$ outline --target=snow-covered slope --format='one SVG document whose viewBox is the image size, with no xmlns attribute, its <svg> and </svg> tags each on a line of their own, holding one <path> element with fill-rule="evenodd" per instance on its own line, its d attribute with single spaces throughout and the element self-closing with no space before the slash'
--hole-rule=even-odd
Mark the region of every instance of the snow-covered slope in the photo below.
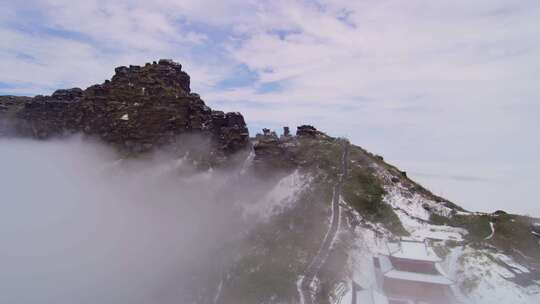
<svg viewBox="0 0 540 304">
<path fill-rule="evenodd" d="M 455 210 L 436 200 L 435 196 L 412 189 L 411 184 L 395 177 L 402 172 L 396 172 L 394 168 L 374 163 L 375 172 L 384 184 L 385 193 L 383 201 L 393 209 L 407 233 L 407 236 L 394 236 L 379 225 L 372 224 L 362 227 L 354 227 L 356 235 L 350 250 L 350 282 L 346 284 L 346 292 L 338 303 L 352 303 L 352 281 L 366 289 L 355 296 L 358 303 L 387 303 L 376 283 L 376 272 L 373 265 L 373 258 L 391 252 L 391 245 L 397 237 L 425 242 L 429 250 L 435 252 L 441 260 L 436 267 L 441 273 L 454 282 L 451 287 L 459 303 L 540 303 L 540 285 L 533 279 L 521 279 L 532 273 L 526 266 L 521 264 L 500 249 L 488 243 L 496 234 L 494 222 L 489 222 L 490 234 L 483 239 L 486 243 L 471 240 L 468 229 L 435 223 L 431 220 L 433 215 L 451 218 L 453 213 L 463 216 L 478 216 L 479 214 Z M 365 221 L 361 214 L 355 213 L 358 222 Z M 365 302 L 361 302 L 361 297 L 366 297 Z"/>
</svg>

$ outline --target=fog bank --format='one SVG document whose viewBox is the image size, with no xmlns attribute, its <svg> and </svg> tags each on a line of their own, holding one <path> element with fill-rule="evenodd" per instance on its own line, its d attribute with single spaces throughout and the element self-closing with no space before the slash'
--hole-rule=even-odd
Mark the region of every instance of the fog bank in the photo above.
<svg viewBox="0 0 540 304">
<path fill-rule="evenodd" d="M 191 292 L 204 281 L 210 285 L 221 276 L 221 264 L 227 257 L 225 248 L 231 248 L 248 226 L 239 209 L 241 205 L 257 196 L 259 191 L 270 185 L 259 184 L 246 190 L 237 178 L 239 170 L 231 172 L 196 172 L 185 159 L 159 155 L 146 160 L 119 161 L 114 152 L 102 146 L 76 139 L 43 142 L 24 140 L 0 140 L 0 303 L 185 303 L 192 298 Z"/>
</svg>

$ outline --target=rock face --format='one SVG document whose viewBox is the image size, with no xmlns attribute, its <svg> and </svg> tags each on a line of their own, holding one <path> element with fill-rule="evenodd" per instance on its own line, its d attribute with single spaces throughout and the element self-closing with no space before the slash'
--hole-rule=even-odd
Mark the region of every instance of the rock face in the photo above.
<svg viewBox="0 0 540 304">
<path fill-rule="evenodd" d="M 257 134 L 253 141 L 253 150 L 255 154 L 253 164 L 257 172 L 262 173 L 263 176 L 268 173 L 285 172 L 310 165 L 316 162 L 319 166 L 324 164 L 316 158 L 322 156 L 316 145 L 333 140 L 333 138 L 311 126 L 304 125 L 297 127 L 296 136 L 290 135 L 290 127 L 284 127 L 284 132 L 282 136 L 278 137 L 276 132 L 266 128 L 262 129 L 263 133 Z"/>
<path fill-rule="evenodd" d="M 197 94 L 191 93 L 189 75 L 183 71 L 181 65 L 172 61 L 163 59 L 144 66 L 116 67 L 114 76 L 102 84 L 94 85 L 84 90 L 77 88 L 58 90 L 50 96 L 22 97 L 0 96 L 0 136 L 10 135 L 31 137 L 41 139 L 79 133 L 99 138 L 125 151 L 138 153 L 148 151 L 155 147 L 175 143 L 179 135 L 188 134 L 199 134 L 210 139 L 215 149 L 226 154 L 234 153 L 246 147 L 249 143 L 248 132 L 243 116 L 239 113 L 227 113 L 211 110 Z"/>
</svg>

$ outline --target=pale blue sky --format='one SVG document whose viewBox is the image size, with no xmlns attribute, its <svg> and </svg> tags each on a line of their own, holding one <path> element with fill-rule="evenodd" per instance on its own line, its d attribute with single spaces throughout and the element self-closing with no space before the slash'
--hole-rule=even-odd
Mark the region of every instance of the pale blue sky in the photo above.
<svg viewBox="0 0 540 304">
<path fill-rule="evenodd" d="M 468 0 L 438 1 L 343 0 L 327 1 L 168 0 L 146 1 L 1 0 L 0 29 L 0 94 L 49 94 L 56 88 L 78 86 L 83 88 L 111 77 L 114 66 L 143 63 L 161 58 L 171 58 L 182 63 L 192 78 L 192 86 L 210 106 L 244 113 L 252 132 L 266 126 L 274 128 L 310 123 L 332 135 L 349 137 L 353 142 L 383 156 L 435 191 L 468 208 L 490 211 L 503 209 L 540 216 L 540 207 L 535 190 L 540 184 L 539 140 L 540 118 L 540 1 Z"/>
</svg>

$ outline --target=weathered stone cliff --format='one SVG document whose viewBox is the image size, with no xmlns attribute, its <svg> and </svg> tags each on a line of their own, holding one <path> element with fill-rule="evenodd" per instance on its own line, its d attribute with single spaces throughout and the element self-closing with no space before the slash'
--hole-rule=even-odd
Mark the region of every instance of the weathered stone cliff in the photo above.
<svg viewBox="0 0 540 304">
<path fill-rule="evenodd" d="M 144 66 L 119 67 L 115 69 L 115 74 L 110 81 L 106 80 L 103 84 L 94 85 L 84 90 L 77 88 L 56 91 L 50 96 L 22 97 L 0 96 L 0 136 L 20 136 L 44 139 L 79 133 L 100 139 L 117 147 L 123 151 L 137 153 L 149 151 L 156 147 L 177 143 L 179 135 L 198 134 L 210 139 L 214 149 L 224 154 L 231 154 L 244 148 L 249 144 L 248 132 L 243 116 L 239 113 L 227 113 L 211 110 L 197 94 L 190 92 L 190 76 L 183 71 L 181 65 L 170 60 L 161 60 L 157 63 L 148 63 Z"/>
</svg>

